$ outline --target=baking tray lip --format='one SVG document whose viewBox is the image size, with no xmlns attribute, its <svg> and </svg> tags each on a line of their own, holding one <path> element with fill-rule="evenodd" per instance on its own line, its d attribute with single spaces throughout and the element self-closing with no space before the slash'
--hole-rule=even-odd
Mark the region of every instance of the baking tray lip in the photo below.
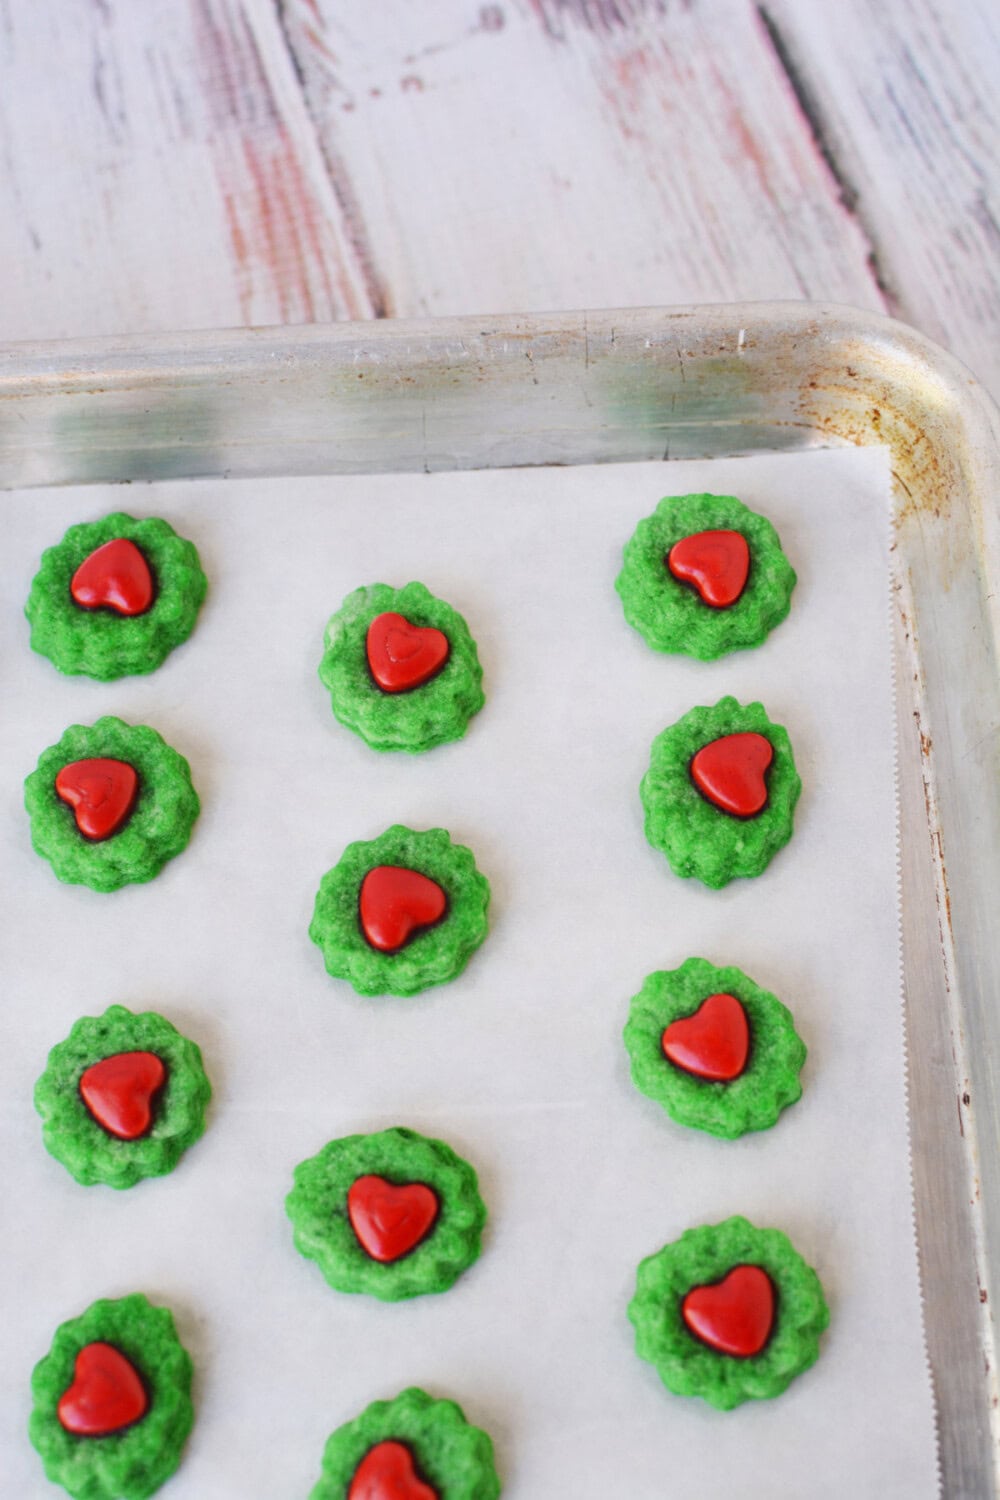
<svg viewBox="0 0 1000 1500">
<path fill-rule="evenodd" d="M 359 348 L 376 354 L 387 345 L 395 360 L 426 362 L 427 343 L 461 354 L 481 343 L 484 349 L 496 348 L 497 342 L 556 337 L 599 338 L 603 329 L 615 329 L 619 338 L 639 328 L 661 340 L 690 328 L 722 336 L 734 330 L 772 328 L 839 343 L 858 340 L 892 354 L 909 365 L 923 364 L 938 378 L 954 384 L 954 399 L 961 401 L 971 383 L 1000 416 L 972 371 L 940 345 L 905 322 L 880 313 L 846 304 L 789 300 L 510 313 L 191 330 L 0 343 L 0 399 L 25 392 L 46 377 L 67 381 L 103 370 L 113 379 L 128 379 L 148 368 L 158 373 L 173 360 L 179 369 L 218 374 L 220 355 L 242 370 L 273 371 L 276 356 L 296 355 L 305 359 L 357 358 Z"/>
<path fill-rule="evenodd" d="M 969 370 L 925 336 L 889 317 L 845 306 L 795 302 L 765 302 L 672 308 L 657 307 L 134 335 L 0 346 L 0 488 L 79 482 L 273 473 L 332 473 L 688 457 L 821 445 L 883 443 L 891 448 L 900 515 L 942 506 L 942 459 L 961 451 L 966 483 L 978 497 L 1000 480 L 1000 411 Z"/>
<path fill-rule="evenodd" d="M 222 343 L 248 347 L 290 343 L 309 345 L 349 342 L 361 335 L 394 343 L 413 336 L 449 339 L 456 334 L 522 333 L 535 337 L 539 330 L 584 329 L 611 319 L 621 327 L 632 321 L 648 330 L 663 321 L 727 326 L 792 319 L 807 330 L 826 323 L 837 332 L 846 327 L 869 336 L 881 335 L 923 347 L 935 364 L 942 358 L 961 370 L 968 368 L 939 344 L 913 326 L 889 314 L 851 304 L 803 299 L 769 299 L 761 300 L 680 304 L 645 304 L 508 312 L 488 312 L 289 324 L 233 325 L 34 340 L 25 339 L 0 342 L 0 356 L 27 351 L 65 351 L 78 357 L 89 351 L 147 355 L 157 349 L 208 350 Z"/>
<path fill-rule="evenodd" d="M 925 336 L 892 319 L 848 307 L 781 302 L 682 308 L 649 308 L 211 331 L 0 346 L 0 487 L 266 473 L 328 473 L 715 456 L 844 444 L 888 446 L 893 473 L 897 655 L 900 673 L 902 777 L 919 804 L 908 816 L 929 842 L 910 857 L 925 880 L 924 913 L 938 925 L 923 970 L 907 974 L 910 1091 L 917 1110 L 926 1090 L 943 1089 L 951 1167 L 959 1175 L 957 1240 L 979 1286 L 978 1304 L 965 1316 L 966 1346 L 937 1335 L 942 1306 L 929 1304 L 926 1321 L 937 1404 L 944 1494 L 998 1494 L 996 1353 L 989 1296 L 1000 1243 L 1000 1169 L 989 1193 L 990 1162 L 978 1146 L 977 1117 L 991 1140 L 1000 1114 L 1000 1087 L 976 1047 L 996 1036 L 976 1014 L 976 982 L 961 931 L 987 932 L 964 870 L 976 808 L 962 788 L 961 704 L 936 651 L 932 603 L 954 607 L 959 577 L 974 596 L 983 677 L 1000 723 L 1000 591 L 990 582 L 1000 556 L 1000 412 L 969 371 Z M 915 1204 L 925 1296 L 949 1248 L 932 1204 Z M 931 1064 L 913 1050 L 926 1031 L 928 1047 L 951 1048 L 959 1106 Z M 932 568 L 934 548 L 956 553 L 950 580 Z M 987 852 L 1000 873 L 1000 836 Z"/>
</svg>

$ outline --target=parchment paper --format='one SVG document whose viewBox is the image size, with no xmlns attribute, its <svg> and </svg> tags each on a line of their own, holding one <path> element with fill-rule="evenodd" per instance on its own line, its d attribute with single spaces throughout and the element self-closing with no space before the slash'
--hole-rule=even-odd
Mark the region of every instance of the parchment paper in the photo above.
<svg viewBox="0 0 1000 1500">
<path fill-rule="evenodd" d="M 21 493 L 6 497 L 0 657 L 0 809 L 5 902 L 0 941 L 3 1359 L 0 1363 L 0 1492 L 26 1500 L 55 1494 L 26 1438 L 30 1372 L 58 1324 L 101 1296 L 140 1291 L 171 1306 L 196 1364 L 196 1425 L 169 1500 L 263 1500 L 308 1495 L 330 1430 L 410 1383 L 455 1399 L 492 1434 L 508 1500 L 618 1500 L 935 1496 L 934 1416 L 922 1340 L 908 1165 L 898 944 L 887 558 L 889 481 L 886 455 L 869 450 L 720 462 L 328 480 L 193 483 Z M 784 1230 L 822 1277 L 833 1315 L 819 1362 L 780 1398 L 725 1413 L 670 1395 L 636 1354 L 625 1313 L 638 1261 L 691 1226 L 737 1213 Z M 446 1139 L 477 1167 L 491 1215 L 483 1258 L 450 1292 L 391 1306 L 334 1292 L 294 1249 L 283 1205 L 294 1165 L 334 1136 L 400 1123 Z M 159 1010 L 200 1043 L 216 1091 L 208 1132 L 172 1175 L 123 1192 L 78 1186 L 44 1151 L 30 1096 L 48 1052 L 77 1018 L 116 1003 Z M 809 1048 L 804 1097 L 771 1131 L 730 1143 L 679 1127 L 631 1087 L 620 1031 L 643 976 L 696 954 L 740 967 L 790 1005 Z M 460 980 L 413 999 L 362 1000 L 328 975 L 306 933 L 318 880 L 351 839 L 373 837 L 393 822 L 444 827 L 472 848 L 494 887 L 490 936 Z M 108 685 L 63 677 L 29 650 L 22 605 L 41 550 L 73 523 L 115 509 L 165 516 L 198 545 L 212 588 L 195 636 L 152 676 Z M 638 790 L 653 736 L 691 707 L 731 694 L 763 704 L 790 732 L 804 784 L 793 840 L 762 877 L 715 892 L 677 878 L 644 840 Z M 204 808 L 189 849 L 151 883 L 108 896 L 60 884 L 30 848 L 22 779 L 65 727 L 110 712 L 155 726 L 190 760 Z M 664 493 L 734 492 L 773 519 L 800 577 L 791 615 L 762 648 L 707 665 L 655 654 L 626 625 L 613 587 L 624 539 Z M 326 618 L 358 583 L 420 579 L 464 613 L 480 646 L 489 701 L 463 742 L 416 757 L 378 755 L 334 721 L 316 673 Z"/>
</svg>

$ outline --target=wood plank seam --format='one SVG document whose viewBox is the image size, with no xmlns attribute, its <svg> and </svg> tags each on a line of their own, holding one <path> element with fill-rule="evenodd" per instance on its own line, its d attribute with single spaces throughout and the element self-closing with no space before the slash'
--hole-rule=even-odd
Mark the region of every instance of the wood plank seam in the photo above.
<svg viewBox="0 0 1000 1500">
<path fill-rule="evenodd" d="M 884 299 L 886 311 L 899 316 L 900 298 L 889 277 L 873 226 L 868 222 L 861 195 L 838 156 L 820 104 L 793 55 L 792 49 L 771 11 L 763 4 L 757 3 L 754 9 L 771 46 L 776 61 L 784 75 L 810 133 L 816 149 L 826 166 L 837 188 L 842 206 L 856 221 L 868 245 L 868 266 L 876 286 Z"/>
<path fill-rule="evenodd" d="M 313 121 L 302 95 L 271 5 L 238 0 L 191 0 L 191 12 L 201 81 L 212 127 L 213 162 L 238 274 L 243 321 L 252 323 L 261 270 L 268 277 L 281 322 L 372 315 L 363 267 L 357 263 L 330 184 Z"/>
<path fill-rule="evenodd" d="M 305 109 L 313 129 L 318 153 L 322 161 L 329 186 L 337 201 L 343 220 L 342 227 L 351 247 L 373 318 L 379 319 L 393 316 L 393 309 L 386 284 L 378 268 L 375 254 L 358 199 L 355 193 L 345 161 L 330 145 L 329 132 L 318 129 L 309 104 L 308 81 L 293 40 L 287 0 L 272 0 L 276 23 L 292 69 L 300 89 Z"/>
</svg>

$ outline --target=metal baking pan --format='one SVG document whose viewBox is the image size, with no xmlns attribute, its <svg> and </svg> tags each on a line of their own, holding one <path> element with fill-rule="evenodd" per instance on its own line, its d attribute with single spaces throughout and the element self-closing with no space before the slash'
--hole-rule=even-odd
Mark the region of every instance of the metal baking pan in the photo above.
<svg viewBox="0 0 1000 1500">
<path fill-rule="evenodd" d="M 943 1492 L 951 1500 L 1000 1493 L 1000 1422 L 992 1297 L 1000 1286 L 1000 1100 L 994 1042 L 1000 1025 L 1000 944 L 996 937 L 1000 879 L 1000 413 L 964 368 L 913 330 L 866 313 L 800 303 L 347 325 L 8 346 L 0 350 L 0 487 L 229 475 L 352 473 L 729 456 L 821 446 L 886 444 L 891 451 L 895 501 L 893 562 L 901 814 L 902 919 L 915 1213 L 929 1352 L 938 1417 Z"/>
</svg>

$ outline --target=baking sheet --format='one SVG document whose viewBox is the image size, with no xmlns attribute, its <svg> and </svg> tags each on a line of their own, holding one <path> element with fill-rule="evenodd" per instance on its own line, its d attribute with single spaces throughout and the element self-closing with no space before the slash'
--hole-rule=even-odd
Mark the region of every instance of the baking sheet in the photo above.
<svg viewBox="0 0 1000 1500">
<path fill-rule="evenodd" d="M 932 1404 L 922 1347 L 907 1163 L 897 932 L 887 565 L 889 478 L 885 454 L 873 450 L 684 464 L 51 491 L 9 497 L 0 681 L 8 708 L 0 728 L 8 915 L 3 946 L 5 1261 L 3 1467 L 25 1497 L 52 1493 L 26 1440 L 27 1375 L 58 1323 L 98 1296 L 141 1290 L 173 1307 L 197 1366 L 197 1425 L 170 1494 L 184 1500 L 308 1493 L 326 1434 L 371 1401 L 414 1383 L 455 1398 L 494 1436 L 506 1495 L 661 1496 L 665 1487 L 704 1496 L 936 1495 Z M 669 1395 L 635 1355 L 625 1312 L 638 1260 L 692 1225 L 736 1213 L 785 1229 L 825 1282 L 833 1317 L 819 1363 L 780 1399 L 724 1414 Z M 281 1204 L 295 1163 L 335 1135 L 395 1123 L 442 1135 L 477 1166 L 492 1217 L 482 1261 L 446 1295 L 390 1307 L 335 1294 L 294 1250 Z M 121 1193 L 79 1187 L 44 1153 L 29 1095 L 46 1053 L 78 1016 L 116 1002 L 161 1010 L 201 1043 L 217 1093 L 209 1132 L 171 1177 Z M 642 977 L 694 954 L 738 965 L 789 1003 L 810 1049 L 805 1096 L 771 1132 L 730 1143 L 680 1129 L 631 1088 L 620 1031 Z M 494 889 L 492 935 L 459 981 L 412 1000 L 362 1001 L 327 975 L 305 933 L 318 880 L 350 839 L 373 836 L 392 821 L 444 826 L 473 848 Z M 65 679 L 28 651 L 21 607 L 39 552 L 71 523 L 115 508 L 167 516 L 199 545 L 213 589 L 195 637 L 151 678 L 104 685 Z M 805 785 L 793 841 L 762 878 L 715 893 L 676 879 L 643 838 L 637 788 L 654 734 L 693 705 L 727 694 L 757 698 L 790 730 Z M 190 759 L 205 808 L 190 849 L 151 884 L 106 897 L 59 885 L 29 847 L 19 784 L 45 744 L 105 711 L 153 724 Z M 624 624 L 612 586 L 624 538 L 663 492 L 734 491 L 772 517 L 801 577 L 791 616 L 761 650 L 707 665 L 656 656 Z M 421 579 L 465 614 L 481 646 L 489 702 L 463 742 L 420 758 L 378 757 L 333 721 L 315 675 L 325 617 L 358 582 Z"/>
</svg>

